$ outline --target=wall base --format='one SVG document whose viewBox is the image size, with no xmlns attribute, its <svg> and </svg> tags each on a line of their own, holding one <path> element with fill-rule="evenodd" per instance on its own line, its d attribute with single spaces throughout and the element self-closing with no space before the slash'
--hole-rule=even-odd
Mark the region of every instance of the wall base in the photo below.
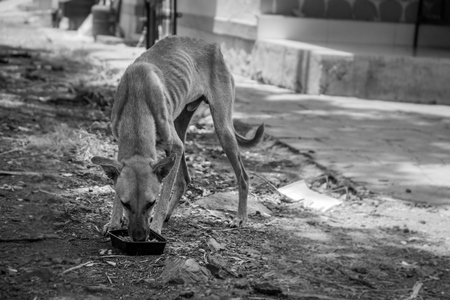
<svg viewBox="0 0 450 300">
<path fill-rule="evenodd" d="M 374 54 L 343 51 L 300 42 L 281 40 L 257 40 L 252 53 L 251 73 L 253 78 L 266 83 L 288 88 L 298 92 L 315 95 L 320 94 L 355 97 L 371 99 L 431 104 L 439 104 L 450 105 L 450 59 L 427 57 L 414 57 L 410 55 Z"/>
</svg>

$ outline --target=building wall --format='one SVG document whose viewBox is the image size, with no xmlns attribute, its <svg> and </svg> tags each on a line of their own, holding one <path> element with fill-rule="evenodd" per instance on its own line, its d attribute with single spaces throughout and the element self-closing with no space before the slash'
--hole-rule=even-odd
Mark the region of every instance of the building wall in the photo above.
<svg viewBox="0 0 450 300">
<path fill-rule="evenodd" d="M 182 17 L 177 20 L 177 34 L 183 36 L 189 36 L 220 44 L 224 55 L 230 69 L 234 72 L 245 75 L 250 61 L 250 55 L 256 39 L 257 33 L 258 17 L 261 13 L 268 12 L 272 12 L 274 7 L 273 0 L 182 0 L 178 2 L 178 12 L 182 13 Z"/>
<path fill-rule="evenodd" d="M 419 0 L 298 0 L 298 14 L 303 17 L 316 18 L 341 19 L 349 19 L 365 21 L 397 22 L 414 23 L 416 20 Z M 433 20 L 439 18 L 441 2 L 447 0 L 424 0 L 423 14 L 429 19 Z M 446 15 L 450 17 L 450 7 L 447 7 Z"/>
<path fill-rule="evenodd" d="M 191 31 L 197 31 L 201 34 L 208 33 L 218 35 L 224 35 L 231 36 L 251 41 L 254 41 L 256 37 L 257 17 L 260 13 L 261 0 L 244 0 L 240 1 L 226 0 L 191 0 L 189 1 L 178 1 L 178 11 L 182 13 L 182 17 L 178 19 L 178 29 L 182 31 L 187 28 Z"/>
</svg>

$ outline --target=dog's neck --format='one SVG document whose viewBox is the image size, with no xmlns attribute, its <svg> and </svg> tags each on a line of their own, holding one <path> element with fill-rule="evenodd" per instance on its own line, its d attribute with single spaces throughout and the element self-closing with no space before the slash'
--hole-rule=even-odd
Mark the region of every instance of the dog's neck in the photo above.
<svg viewBox="0 0 450 300">
<path fill-rule="evenodd" d="M 122 118 L 122 122 L 119 126 L 118 160 L 121 161 L 136 156 L 145 158 L 149 158 L 153 160 L 157 159 L 157 152 L 156 148 L 158 143 L 158 135 L 157 137 L 155 122 L 151 114 L 136 114 L 129 118 Z M 127 110 L 125 109 L 124 113 L 126 114 Z"/>
<path fill-rule="evenodd" d="M 147 63 L 138 63 L 130 65 L 127 70 L 118 86 L 112 113 L 112 127 L 113 133 L 119 141 L 119 150 L 118 157 L 119 161 L 135 156 L 145 157 L 153 159 L 157 158 L 157 149 L 170 150 L 170 146 L 162 143 L 170 141 L 170 127 L 168 122 L 173 111 L 170 101 L 166 102 L 167 92 L 161 78 L 161 73 L 158 68 L 151 64 Z"/>
</svg>

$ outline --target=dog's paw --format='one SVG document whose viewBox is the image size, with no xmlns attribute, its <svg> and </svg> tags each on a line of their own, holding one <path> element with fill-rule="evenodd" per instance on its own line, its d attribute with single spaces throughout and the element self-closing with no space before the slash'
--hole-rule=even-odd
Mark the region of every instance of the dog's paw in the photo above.
<svg viewBox="0 0 450 300">
<path fill-rule="evenodd" d="M 234 218 L 230 224 L 230 227 L 235 228 L 239 228 L 244 227 L 247 221 L 247 219 L 237 217 L 235 218 Z"/>
<path fill-rule="evenodd" d="M 124 228 L 128 228 L 128 218 L 126 216 L 122 216 L 124 217 L 121 217 L 120 222 L 122 229 Z"/>
<path fill-rule="evenodd" d="M 123 227 L 122 219 L 121 222 L 117 224 L 118 223 L 112 223 L 108 222 L 108 223 L 104 225 L 102 232 L 104 236 L 107 236 L 110 231 L 125 229 L 124 225 Z"/>
<path fill-rule="evenodd" d="M 152 222 L 150 224 L 150 229 L 155 232 L 159 234 L 161 234 L 162 228 L 162 224 L 160 225 L 156 224 Z"/>
</svg>

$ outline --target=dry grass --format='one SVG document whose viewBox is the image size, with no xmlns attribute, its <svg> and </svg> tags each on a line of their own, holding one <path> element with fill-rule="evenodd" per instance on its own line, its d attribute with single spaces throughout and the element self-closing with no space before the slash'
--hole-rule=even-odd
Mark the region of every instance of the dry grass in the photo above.
<svg viewBox="0 0 450 300">
<path fill-rule="evenodd" d="M 92 66 L 94 61 L 89 54 L 90 54 L 91 50 L 84 48 L 77 48 L 65 46 L 59 46 L 57 51 L 52 51 L 48 56 L 53 60 L 57 62 L 75 62 L 83 65 L 87 67 Z"/>
<path fill-rule="evenodd" d="M 70 76 L 70 82 L 72 86 L 77 87 L 114 86 L 117 84 L 122 74 L 121 70 L 109 68 L 106 62 L 96 59 L 90 55 L 93 49 L 83 48 L 77 48 L 66 46 L 59 46 L 57 51 L 53 51 L 41 56 L 41 59 L 46 60 L 51 64 L 63 67 L 66 69 L 71 68 Z"/>
<path fill-rule="evenodd" d="M 108 156 L 110 157 L 115 155 L 115 147 L 113 143 L 108 143 L 104 137 L 100 138 L 97 133 L 91 133 L 84 129 L 74 129 L 69 127 L 65 124 L 61 124 L 54 126 L 53 131 L 39 136 L 30 136 L 20 139 L 20 143 L 22 147 L 30 151 L 37 150 L 41 151 L 47 154 L 52 154 L 58 157 L 63 156 L 69 156 L 81 161 L 89 161 L 94 155 Z"/>
</svg>

